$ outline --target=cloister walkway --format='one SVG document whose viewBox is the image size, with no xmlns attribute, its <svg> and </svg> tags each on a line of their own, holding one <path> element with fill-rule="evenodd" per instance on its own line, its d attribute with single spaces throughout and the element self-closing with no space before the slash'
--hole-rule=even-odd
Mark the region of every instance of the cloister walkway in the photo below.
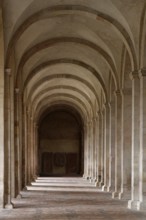
<svg viewBox="0 0 146 220">
<path fill-rule="evenodd" d="M 28 187 L 27 189 L 21 192 L 22 198 L 13 199 L 14 209 L 10 210 L 5 209 L 0 211 L 0 219 L 5 220 L 5 219 L 14 220 L 73 220 L 85 220 L 89 219 L 100 220 L 146 220 L 146 212 L 130 211 L 132 210 L 127 209 L 127 201 L 115 199 L 111 199 L 111 193 L 102 192 L 101 190 L 94 186 L 94 184 L 82 178 L 39 178 Z"/>
</svg>

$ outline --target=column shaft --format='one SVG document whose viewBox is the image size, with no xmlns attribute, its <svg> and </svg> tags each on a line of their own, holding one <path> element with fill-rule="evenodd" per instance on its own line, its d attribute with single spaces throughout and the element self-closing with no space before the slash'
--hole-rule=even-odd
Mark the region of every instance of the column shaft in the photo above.
<svg viewBox="0 0 146 220">
<path fill-rule="evenodd" d="M 109 181 L 109 116 L 110 112 L 109 105 L 110 104 L 106 103 L 104 111 L 104 186 L 102 188 L 103 191 L 107 191 L 107 189 Z"/>
<path fill-rule="evenodd" d="M 132 200 L 128 201 L 128 206 L 129 208 L 138 209 L 140 208 L 140 202 L 141 204 L 140 197 L 140 192 L 141 182 L 139 177 L 140 177 L 140 153 L 140 81 L 138 71 L 136 71 L 132 73 L 132 116 L 132 174 L 131 193 L 131 199 Z"/>
<path fill-rule="evenodd" d="M 122 195 L 121 188 L 122 181 L 123 167 L 123 163 L 122 159 L 123 157 L 122 152 L 123 154 L 122 137 L 122 96 L 120 91 L 116 91 L 115 96 L 115 104 L 116 102 L 115 109 L 115 187 L 114 191 L 112 195 L 113 198 L 117 197 L 121 198 L 121 193 Z"/>
</svg>

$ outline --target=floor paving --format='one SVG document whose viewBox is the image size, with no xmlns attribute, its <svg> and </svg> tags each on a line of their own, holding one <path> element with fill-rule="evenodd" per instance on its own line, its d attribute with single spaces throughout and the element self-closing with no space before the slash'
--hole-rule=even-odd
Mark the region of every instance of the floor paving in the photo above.
<svg viewBox="0 0 146 220">
<path fill-rule="evenodd" d="M 89 183 L 88 181 L 81 178 L 38 178 L 36 182 L 32 183 L 32 185 L 27 187 L 27 189 L 21 192 L 22 198 L 13 199 L 14 209 L 10 210 L 4 209 L 0 211 L 0 219 L 5 220 L 5 219 L 14 220 L 73 220 L 90 220 L 141 220 L 146 220 L 146 212 L 132 211 L 127 208 L 127 201 L 115 199 L 111 199 L 111 193 L 106 193 L 101 191 L 101 189 L 96 188 L 94 183 Z"/>
</svg>

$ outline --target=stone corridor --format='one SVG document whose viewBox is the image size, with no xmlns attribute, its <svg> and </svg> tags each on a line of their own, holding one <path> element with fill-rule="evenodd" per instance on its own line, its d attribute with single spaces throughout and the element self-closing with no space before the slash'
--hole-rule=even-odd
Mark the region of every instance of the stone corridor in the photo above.
<svg viewBox="0 0 146 220">
<path fill-rule="evenodd" d="M 11 219 L 15 220 L 32 219 L 38 220 L 45 219 L 76 219 L 133 220 L 146 220 L 146 0 L 13 0 L 0 0 L 0 220 Z"/>
<path fill-rule="evenodd" d="M 0 219 L 5 220 L 5 219 L 10 220 L 50 220 L 72 220 L 72 219 L 76 220 L 80 219 L 81 220 L 91 219 L 98 220 L 146 220 L 146 212 L 140 212 L 129 210 L 127 208 L 127 202 L 123 200 L 111 199 L 111 194 L 103 192 L 88 181 L 82 178 L 40 178 L 34 183 L 32 183 L 32 186 L 27 187 L 27 191 L 22 191 L 21 194 L 22 198 L 13 199 L 14 209 L 10 210 L 5 209 L 0 211 Z"/>
</svg>

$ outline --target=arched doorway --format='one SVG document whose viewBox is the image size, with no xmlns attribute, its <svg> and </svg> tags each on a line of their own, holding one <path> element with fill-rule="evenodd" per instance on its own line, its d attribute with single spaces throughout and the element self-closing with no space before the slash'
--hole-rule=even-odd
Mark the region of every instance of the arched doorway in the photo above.
<svg viewBox="0 0 146 220">
<path fill-rule="evenodd" d="M 59 108 L 55 109 L 50 109 L 44 116 L 41 120 L 38 131 L 39 143 L 38 155 L 39 167 L 39 176 L 78 176 L 83 174 L 83 160 L 84 162 L 83 155 L 83 127 L 81 118 L 79 114 L 74 110 L 70 110 L 63 108 Z"/>
</svg>

